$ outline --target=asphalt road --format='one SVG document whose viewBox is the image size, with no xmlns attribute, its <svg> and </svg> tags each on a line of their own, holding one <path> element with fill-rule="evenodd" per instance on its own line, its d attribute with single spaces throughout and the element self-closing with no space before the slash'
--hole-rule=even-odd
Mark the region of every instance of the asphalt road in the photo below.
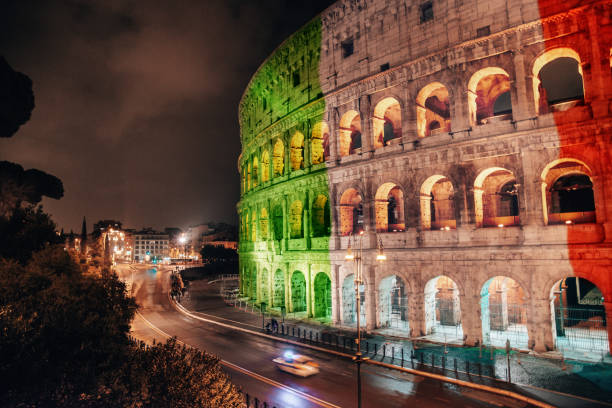
<svg viewBox="0 0 612 408">
<path fill-rule="evenodd" d="M 234 382 L 250 395 L 268 403 L 270 407 L 356 407 L 356 365 L 348 359 L 310 350 L 300 350 L 301 353 L 309 355 L 320 364 L 320 374 L 304 379 L 279 371 L 271 360 L 291 348 L 284 343 L 193 319 L 177 311 L 168 299 L 169 269 L 162 267 L 152 268 L 140 265 L 136 266 L 119 265 L 118 275 L 127 282 L 140 307 L 132 326 L 133 336 L 146 341 L 163 341 L 171 335 L 186 344 L 214 354 L 221 358 Z M 507 398 L 443 383 L 396 371 L 362 364 L 363 407 L 485 407 L 489 406 L 522 407 L 524 403 Z"/>
</svg>

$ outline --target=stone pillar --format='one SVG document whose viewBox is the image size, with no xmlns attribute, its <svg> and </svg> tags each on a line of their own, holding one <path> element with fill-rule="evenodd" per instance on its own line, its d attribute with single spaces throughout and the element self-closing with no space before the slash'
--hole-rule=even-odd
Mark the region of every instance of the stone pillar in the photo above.
<svg viewBox="0 0 612 408">
<path fill-rule="evenodd" d="M 286 250 L 288 246 L 288 240 L 290 239 L 289 232 L 289 222 L 287 198 L 285 195 L 282 200 L 283 222 L 283 245 L 280 247 L 284 250 Z"/>
<path fill-rule="evenodd" d="M 339 153 L 339 136 L 340 138 L 339 129 L 339 123 L 338 112 L 337 108 L 333 108 L 332 112 L 330 114 L 329 129 L 330 133 L 329 144 L 329 156 L 328 160 L 329 164 L 335 165 L 340 156 Z"/>
<path fill-rule="evenodd" d="M 340 291 L 341 287 L 339 281 L 339 272 L 340 266 L 335 264 L 331 264 L 332 296 L 332 324 L 336 325 L 340 324 L 341 318 L 340 312 L 341 312 L 340 304 L 341 300 Z"/>
<path fill-rule="evenodd" d="M 314 296 L 312 288 L 312 265 L 308 263 L 306 271 L 306 295 L 307 303 L 306 301 L 307 311 L 307 317 L 312 318 L 314 314 L 313 312 Z"/>
<path fill-rule="evenodd" d="M 608 114 L 608 100 L 606 97 L 606 88 L 610 89 L 610 81 L 611 81 L 609 64 L 609 58 L 602 58 L 600 48 L 599 25 L 597 21 L 597 8 L 591 8 L 587 13 L 587 18 L 589 35 L 591 52 L 590 71 L 590 79 L 583 78 L 583 83 L 586 89 L 585 90 L 591 103 L 592 112 L 595 118 L 604 117 Z M 608 66 L 604 69 L 601 61 L 605 61 Z M 587 97 L 585 94 L 585 102 Z"/>
<path fill-rule="evenodd" d="M 361 135 L 362 149 L 361 147 L 362 154 L 368 153 L 374 150 L 373 141 L 373 128 L 372 124 L 373 116 L 371 110 L 370 99 L 370 95 L 363 95 L 359 100 L 359 113 L 361 120 Z"/>
<path fill-rule="evenodd" d="M 453 93 L 454 97 L 451 100 L 450 108 L 451 112 L 451 132 L 461 132 L 458 136 L 463 136 L 462 134 L 466 129 L 470 127 L 468 103 L 468 90 L 464 88 L 464 84 L 463 78 L 459 77 L 453 84 Z M 467 84 L 466 80 L 465 84 Z"/>
<path fill-rule="evenodd" d="M 416 105 L 415 103 L 417 92 L 412 84 L 404 83 L 403 82 L 402 87 L 404 90 L 404 102 L 402 108 L 402 143 L 405 145 L 412 145 L 415 140 L 418 140 L 417 127 Z"/>
<path fill-rule="evenodd" d="M 420 337 L 426 335 L 425 318 L 425 309 L 424 311 L 425 301 L 424 290 L 415 283 L 408 296 L 408 310 L 410 329 L 410 337 Z"/>
<path fill-rule="evenodd" d="M 377 297 L 378 299 L 375 283 L 375 269 L 372 265 L 362 264 L 362 272 L 365 279 L 365 298 L 366 318 L 366 325 L 365 327 L 367 331 L 372 331 L 376 327 L 377 313 Z"/>
<path fill-rule="evenodd" d="M 464 345 L 473 346 L 481 342 L 482 342 L 482 329 L 480 303 L 480 294 L 474 294 L 469 293 L 460 298 L 461 318 L 464 341 Z"/>
<path fill-rule="evenodd" d="M 512 81 L 511 91 L 512 111 L 513 120 L 519 122 L 530 117 L 527 93 L 527 80 L 526 82 L 527 74 L 525 68 L 524 56 L 522 50 L 513 50 L 514 81 Z"/>
<path fill-rule="evenodd" d="M 612 300 L 609 300 L 610 296 L 605 296 L 604 299 L 604 305 L 606 316 L 606 325 L 608 336 L 609 348 L 612 352 Z M 609 351 L 608 355 L 612 354 Z"/>
<path fill-rule="evenodd" d="M 285 263 L 285 269 L 284 273 L 285 281 L 285 309 L 287 313 L 292 312 L 293 308 L 291 300 L 291 276 L 290 265 L 289 263 Z"/>
<path fill-rule="evenodd" d="M 543 297 L 532 298 L 531 307 L 528 313 L 527 329 L 529 338 L 528 347 L 537 352 L 543 352 L 555 349 L 552 334 L 553 328 L 552 323 L 550 299 Z"/>
</svg>

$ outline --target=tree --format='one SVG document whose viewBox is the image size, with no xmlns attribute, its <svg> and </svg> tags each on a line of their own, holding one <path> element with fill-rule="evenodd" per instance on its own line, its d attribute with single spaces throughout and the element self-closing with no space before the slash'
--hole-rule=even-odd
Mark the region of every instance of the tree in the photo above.
<svg viewBox="0 0 612 408">
<path fill-rule="evenodd" d="M 11 259 L 24 264 L 30 259 L 33 253 L 42 249 L 47 246 L 60 243 L 61 237 L 56 234 L 56 226 L 49 216 L 42 211 L 42 207 L 26 206 L 28 207 L 19 207 L 14 210 L 9 217 L 4 217 L 0 216 L 0 258 Z"/>
<path fill-rule="evenodd" d="M 4 58 L 0 57 L 0 137 L 9 137 L 13 136 L 20 126 L 29 120 L 32 111 L 34 107 L 34 95 L 32 89 L 32 81 L 25 75 L 12 69 Z"/>
<path fill-rule="evenodd" d="M 81 254 L 86 254 L 87 238 L 87 233 L 86 220 L 84 215 L 82 224 L 81 237 L 80 250 Z"/>
</svg>

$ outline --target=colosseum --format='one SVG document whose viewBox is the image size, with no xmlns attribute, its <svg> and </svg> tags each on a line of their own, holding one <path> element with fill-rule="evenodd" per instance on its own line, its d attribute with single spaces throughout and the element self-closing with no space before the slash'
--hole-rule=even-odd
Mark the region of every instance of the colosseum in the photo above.
<svg viewBox="0 0 612 408">
<path fill-rule="evenodd" d="M 612 119 L 612 1 L 483 0 L 339 0 L 284 41 L 256 70 L 239 105 L 242 151 L 237 164 L 241 176 L 240 223 L 240 294 L 270 311 L 351 329 L 358 318 L 369 333 L 468 345 L 511 346 L 523 350 L 609 354 L 612 330 L 606 322 L 612 320 Z"/>
</svg>

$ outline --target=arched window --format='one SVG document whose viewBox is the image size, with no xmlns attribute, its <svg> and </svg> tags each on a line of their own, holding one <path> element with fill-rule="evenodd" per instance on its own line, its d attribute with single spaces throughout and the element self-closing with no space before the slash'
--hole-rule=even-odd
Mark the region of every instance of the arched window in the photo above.
<svg viewBox="0 0 612 408">
<path fill-rule="evenodd" d="M 342 194 L 340 202 L 340 230 L 342 235 L 346 235 L 357 234 L 363 230 L 363 215 L 362 196 L 354 189 L 352 188 L 347 190 Z"/>
<path fill-rule="evenodd" d="M 376 194 L 375 210 L 376 212 L 376 227 L 378 232 L 393 232 L 404 231 L 405 227 L 403 209 L 404 202 L 403 197 L 403 193 L 399 187 L 393 183 L 384 183 L 378 190 Z"/>
<path fill-rule="evenodd" d="M 329 128 L 326 122 L 318 122 L 313 127 L 311 143 L 311 161 L 313 165 L 322 163 L 329 158 Z"/>
<path fill-rule="evenodd" d="M 450 132 L 451 128 L 449 94 L 447 88 L 439 82 L 434 82 L 421 89 L 416 99 L 417 121 L 417 133 L 419 137 L 425 137 L 438 131 Z"/>
<path fill-rule="evenodd" d="M 374 148 L 379 148 L 391 144 L 393 140 L 400 140 L 401 136 L 401 110 L 399 102 L 395 99 L 391 97 L 387 97 L 379 102 L 374 109 L 373 126 L 373 144 Z"/>
<path fill-rule="evenodd" d="M 361 141 L 361 119 L 359 113 L 356 111 L 352 110 L 345 113 L 340 120 L 339 139 L 339 148 L 341 157 L 351 154 L 360 153 L 362 144 Z"/>
<path fill-rule="evenodd" d="M 296 132 L 293 136 L 291 140 L 290 160 L 291 164 L 291 170 L 296 171 L 304 168 L 304 135 L 300 132 Z"/>
<path fill-rule="evenodd" d="M 259 164 L 258 159 L 255 155 L 252 160 L 253 160 L 253 166 L 252 177 L 253 187 L 257 187 L 258 183 L 259 171 Z"/>
<path fill-rule="evenodd" d="M 283 217 L 283 211 L 281 205 L 274 205 L 272 212 L 273 232 L 275 240 L 280 240 L 284 238 Z"/>
<path fill-rule="evenodd" d="M 579 56 L 574 50 L 567 48 L 556 48 L 546 52 L 536 59 L 533 66 L 533 77 L 534 97 L 537 114 L 543 114 L 553 112 L 565 111 L 583 103 L 584 97 L 584 90 L 581 65 Z"/>
<path fill-rule="evenodd" d="M 294 239 L 297 238 L 303 238 L 303 205 L 300 200 L 296 200 L 291 204 L 290 211 L 289 223 L 290 231 L 290 238 Z"/>
<path fill-rule="evenodd" d="M 569 158 L 556 161 L 547 166 L 542 175 L 542 187 L 545 200 L 545 209 L 544 214 L 548 224 L 557 224 L 590 223 L 596 221 L 596 212 L 592 181 L 589 175 L 591 170 L 584 164 L 574 159 Z"/>
<path fill-rule="evenodd" d="M 329 236 L 331 228 L 330 221 L 330 209 L 328 200 L 325 195 L 319 194 L 316 198 L 313 203 L 312 212 L 312 220 L 313 236 L 316 237 Z"/>
<path fill-rule="evenodd" d="M 473 126 L 480 125 L 502 120 L 512 120 L 512 109 L 510 95 L 510 80 L 509 76 L 503 69 L 496 67 L 488 67 L 480 70 L 473 75 L 470 80 L 468 86 L 468 100 L 470 116 L 470 121 Z"/>
<path fill-rule="evenodd" d="M 428 178 L 423 184 L 420 191 L 421 211 L 421 224 L 423 229 L 442 230 L 456 229 L 455 209 L 454 202 L 454 191 L 452 183 L 445 177 L 441 175 L 436 175 Z"/>
<path fill-rule="evenodd" d="M 492 167 L 480 173 L 475 182 L 475 202 L 476 222 L 478 226 L 491 226 L 502 227 L 516 225 L 520 225 L 519 218 L 518 187 L 514 174 L 508 170 L 497 167 Z"/>
<path fill-rule="evenodd" d="M 262 154 L 262 158 L 261 162 L 262 166 L 261 173 L 261 182 L 265 182 L 269 181 L 270 177 L 269 171 L 270 167 L 270 158 L 268 150 L 265 150 Z"/>
<path fill-rule="evenodd" d="M 262 208 L 260 218 L 260 239 L 264 241 L 268 239 L 268 213 L 266 208 Z"/>
<path fill-rule="evenodd" d="M 282 176 L 284 173 L 284 145 L 280 137 L 275 143 L 273 151 L 273 168 L 274 176 Z"/>
</svg>

